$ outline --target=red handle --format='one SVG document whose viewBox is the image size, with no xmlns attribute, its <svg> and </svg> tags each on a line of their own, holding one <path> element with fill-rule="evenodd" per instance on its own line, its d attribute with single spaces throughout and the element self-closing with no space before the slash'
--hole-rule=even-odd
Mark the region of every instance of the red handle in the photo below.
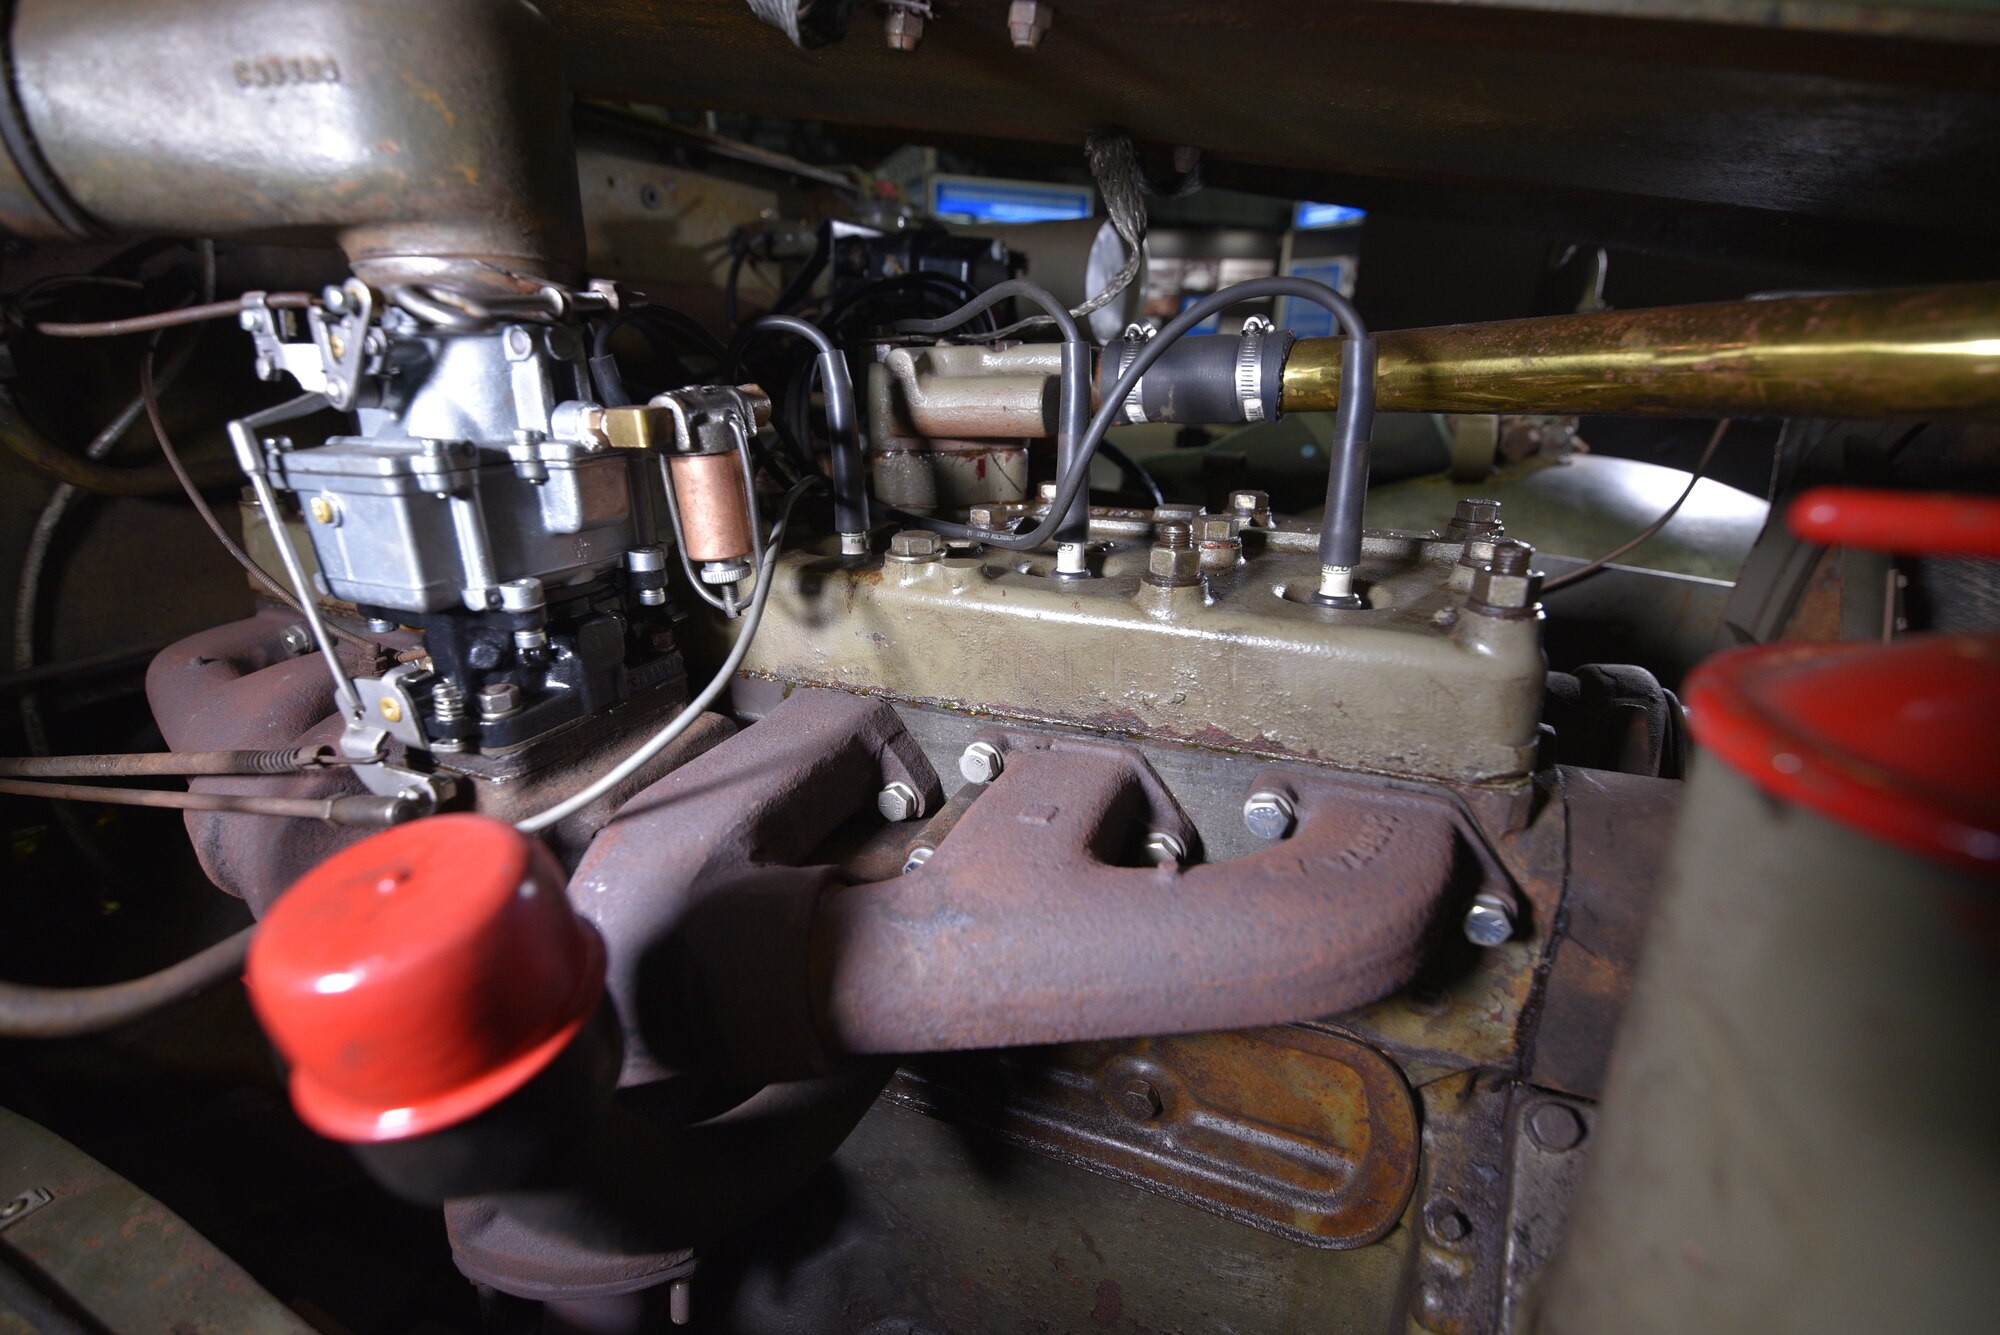
<svg viewBox="0 0 2000 1335">
<path fill-rule="evenodd" d="M 1805 492 L 1791 507 L 1787 516 L 1790 529 L 1800 539 L 1823 545 L 1853 547 L 1901 555 L 1971 556 L 2000 559 L 2000 499 L 1931 492 L 1898 492 L 1846 487 L 1820 487 Z"/>
</svg>

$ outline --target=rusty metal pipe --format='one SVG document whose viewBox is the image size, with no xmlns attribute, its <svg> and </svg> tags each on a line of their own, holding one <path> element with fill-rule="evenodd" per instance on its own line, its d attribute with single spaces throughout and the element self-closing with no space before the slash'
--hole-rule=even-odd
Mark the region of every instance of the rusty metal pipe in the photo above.
<svg viewBox="0 0 2000 1335">
<path fill-rule="evenodd" d="M 570 98 L 548 25 L 526 0 L 287 0 L 18 0 L 8 43 L 12 85 L 0 102 L 0 224 L 25 235 L 155 234 L 337 240 L 361 278 L 379 286 L 424 282 L 504 294 L 582 278 L 584 244 L 570 124 Z"/>
<path fill-rule="evenodd" d="M 1755 417 L 2000 419 L 2000 282 L 1571 315 L 1380 333 L 1376 406 L 1383 411 L 1571 413 Z M 1284 367 L 1281 406 L 1286 411 L 1329 411 L 1337 401 L 1341 338 L 1300 339 Z"/>
<path fill-rule="evenodd" d="M 1443 799 L 1302 775 L 1268 776 L 1302 814 L 1299 832 L 1269 852 L 1185 870 L 1147 865 L 1138 848 L 1150 833 L 1193 847 L 1197 836 L 1164 786 L 1135 750 L 1111 743 L 996 730 L 1010 757 L 1001 779 L 980 795 L 922 869 L 873 884 L 841 888 L 831 868 L 798 865 L 825 835 L 899 779 L 937 809 L 937 783 L 887 704 L 836 692 L 800 690 L 744 735 L 690 763 L 630 802 L 600 835 L 569 885 L 571 901 L 608 942 L 607 988 L 626 1022 L 626 1082 L 700 1064 L 744 1080 L 797 1079 L 826 1069 L 844 1055 L 898 1054 L 1239 1027 L 1330 1014 L 1383 996 L 1407 980 L 1460 861 L 1455 824 Z"/>
<path fill-rule="evenodd" d="M 1136 837 L 1155 830 L 1189 839 L 1168 796 L 1137 753 L 1124 748 L 1074 746 L 1010 753 L 1005 770 L 921 868 L 895 880 L 851 888 L 826 899 L 815 923 L 815 972 L 822 981 L 820 1022 L 829 1042 L 846 1053 L 910 1053 L 1228 1029 L 1332 1014 L 1378 999 L 1408 981 L 1451 879 L 1456 846 L 1450 814 L 1438 798 L 1275 775 L 1268 782 L 1289 789 L 1301 819 L 1297 833 L 1271 849 L 1221 863 L 1184 868 L 1134 866 Z"/>
</svg>

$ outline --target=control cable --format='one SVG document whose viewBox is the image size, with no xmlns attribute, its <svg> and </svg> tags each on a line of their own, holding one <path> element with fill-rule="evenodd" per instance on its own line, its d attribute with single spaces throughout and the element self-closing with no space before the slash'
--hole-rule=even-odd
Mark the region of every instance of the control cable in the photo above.
<svg viewBox="0 0 2000 1335">
<path fill-rule="evenodd" d="M 66 1038 L 99 1032 L 154 1012 L 240 974 L 255 928 L 253 924 L 177 963 L 150 975 L 116 984 L 84 987 L 49 987 L 0 982 L 0 1038 Z"/>
<path fill-rule="evenodd" d="M 1732 421 L 1726 418 L 1719 421 L 1704 451 L 1698 460 L 1681 494 L 1659 517 L 1634 537 L 1614 549 L 1575 568 L 1543 582 L 1540 591 L 1544 594 L 1560 589 L 1596 573 L 1610 563 L 1634 549 L 1661 531 L 1686 502 L 1712 462 Z"/>
<path fill-rule="evenodd" d="M 776 559 L 795 504 L 811 489 L 824 483 L 822 478 L 808 477 L 790 489 L 780 503 L 778 516 L 758 564 L 757 584 L 735 644 L 706 687 L 688 703 L 676 717 L 639 746 L 622 761 L 577 792 L 540 813 L 517 822 L 517 828 L 527 833 L 538 833 L 562 821 L 618 787 L 686 732 L 731 684 L 754 639 L 775 582 Z"/>
</svg>

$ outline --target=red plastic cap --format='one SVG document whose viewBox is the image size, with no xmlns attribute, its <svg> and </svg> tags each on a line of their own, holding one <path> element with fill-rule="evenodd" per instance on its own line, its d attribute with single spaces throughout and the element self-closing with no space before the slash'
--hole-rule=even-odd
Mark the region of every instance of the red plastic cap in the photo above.
<svg viewBox="0 0 2000 1335">
<path fill-rule="evenodd" d="M 300 1117 L 318 1132 L 345 1142 L 383 1142 L 417 1136 L 458 1123 L 495 1105 L 548 1065 L 588 1019 L 603 991 L 604 951 L 596 932 L 571 911 L 559 865 L 543 845 L 501 822 L 473 815 L 446 815 L 387 830 L 333 856 L 298 881 L 267 914 L 249 952 L 246 980 L 254 1009 L 272 1040 L 292 1064 L 291 1095 Z"/>
<path fill-rule="evenodd" d="M 1940 861 L 1988 876 L 2000 875 L 2000 635 L 1924 635 L 1887 645 L 1861 643 L 1757 645 L 1712 657 L 1689 678 L 1687 697 L 1692 733 L 1703 746 L 1767 791 L 1855 829 Z"/>
<path fill-rule="evenodd" d="M 1799 538 L 1822 545 L 1854 547 L 1903 555 L 1947 555 L 2000 558 L 2000 499 L 1947 493 L 1902 492 L 1840 487 L 1820 487 L 1805 491 L 1786 513 L 1790 529 Z"/>
</svg>

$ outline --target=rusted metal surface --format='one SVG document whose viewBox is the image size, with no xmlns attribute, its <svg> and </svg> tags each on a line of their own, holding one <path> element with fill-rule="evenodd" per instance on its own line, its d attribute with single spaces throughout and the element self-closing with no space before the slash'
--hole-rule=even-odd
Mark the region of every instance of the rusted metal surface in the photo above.
<svg viewBox="0 0 2000 1335">
<path fill-rule="evenodd" d="M 1677 821 L 1682 789 L 1678 782 L 1591 770 L 1564 768 L 1560 773 L 1568 816 L 1568 875 L 1528 1067 L 1529 1078 L 1539 1085 L 1594 1099 L 1601 1094 L 1610 1053 L 1652 915 L 1654 896 Z"/>
<path fill-rule="evenodd" d="M 841 823 L 875 808 L 876 794 L 890 781 L 909 784 L 929 811 L 944 804 L 937 776 L 886 705 L 837 692 L 799 692 L 758 725 L 659 781 L 628 802 L 597 836 L 570 882 L 571 902 L 607 941 L 606 987 L 626 1028 L 624 1083 L 659 1079 L 673 1066 L 727 1057 L 752 1062 L 803 1046 L 806 1069 L 819 1065 L 804 968 L 776 977 L 764 966 L 800 962 L 816 902 L 835 882 L 832 867 L 800 865 Z M 688 1015 L 720 1020 L 719 1032 L 689 1035 Z"/>
<path fill-rule="evenodd" d="M 147 672 L 148 700 L 170 748 L 181 750 L 320 748 L 336 744 L 341 732 L 329 675 L 318 656 L 293 657 L 280 638 L 296 614 L 269 608 L 255 617 L 200 632 L 161 651 Z M 506 821 L 539 811 L 591 780 L 619 757 L 623 740 L 661 722 L 663 705 L 680 697 L 676 681 L 650 702 L 639 699 L 552 736 L 525 757 L 503 758 L 503 764 L 470 755 L 455 758 L 467 774 L 471 808 Z M 368 832 L 309 820 L 282 821 L 255 815 L 190 812 L 186 827 L 205 872 L 221 889 L 245 899 L 258 914 L 310 867 Z M 718 715 L 701 719 L 630 780 L 544 834 L 566 867 L 573 867 L 593 835 L 621 804 L 662 774 L 730 736 L 733 726 Z M 195 778 L 189 786 L 196 791 L 235 795 L 323 799 L 366 791 L 348 768 L 334 766 L 285 775 Z M 349 670 L 373 669 L 356 659 Z"/>
<path fill-rule="evenodd" d="M 1025 1332 L 1208 1335 L 1377 1335 L 1402 1328 L 1401 1296 L 1413 1243 L 1408 1228 L 1396 1228 L 1377 1244 L 1342 1251 L 1308 1247 L 1019 1147 L 978 1128 L 943 1123 L 884 1100 L 857 1128 L 826 1173 L 749 1237 L 705 1254 L 695 1304 L 729 1331 L 855 1335 L 910 1331 L 979 1335 L 1021 1335 Z"/>
<path fill-rule="evenodd" d="M 284 645 L 280 635 L 296 618 L 274 612 L 201 632 L 161 651 L 147 672 L 147 697 L 169 747 L 176 750 L 277 749 L 334 744 L 341 732 L 329 674 L 318 656 L 294 657 Z M 227 813 L 189 812 L 185 823 L 204 871 L 217 886 L 246 900 L 257 914 L 310 866 L 369 833 L 316 821 L 277 822 L 264 817 Z M 189 783 L 192 791 L 297 798 L 324 798 L 365 792 L 359 779 L 342 767 L 278 776 L 196 778 Z"/>
<path fill-rule="evenodd" d="M 1433 798 L 1294 774 L 1272 774 L 1269 783 L 1294 795 L 1300 828 L 1282 845 L 1227 862 L 1185 868 L 1138 865 L 1144 835 L 1164 831 L 1191 848 L 1193 829 L 1137 753 L 1112 745 L 996 731 L 984 735 L 1007 746 L 1007 768 L 922 867 L 894 881 L 843 890 L 824 903 L 815 931 L 815 973 L 823 990 L 822 1032 L 841 1051 L 906 1053 L 1238 1027 L 1333 1013 L 1385 995 L 1412 976 L 1429 926 L 1451 885 L 1457 843 L 1446 805 Z"/>
<path fill-rule="evenodd" d="M 1484 1335 L 1497 1329 L 1505 1272 L 1509 1180 L 1506 1141 L 1511 1085 L 1505 1075 L 1470 1069 L 1424 1085 L 1418 1090 L 1423 1107 L 1422 1170 L 1410 1211 L 1410 1225 L 1419 1240 L 1408 1314 L 1414 1327 L 1440 1335 Z"/>
<path fill-rule="evenodd" d="M 21 1280 L 60 1296 L 53 1307 L 71 1320 L 50 1328 L 31 1323 L 27 1329 L 114 1331 L 127 1335 L 309 1335 L 312 1330 L 237 1265 L 162 1204 L 64 1140 L 10 1111 L 0 1108 L 0 1253 L 0 1267 L 22 1266 Z M 0 1328 L 11 1328 L 0 1309 Z"/>
<path fill-rule="evenodd" d="M 1417 534 L 1371 533 L 1358 574 L 1368 608 L 1336 615 L 1309 602 L 1320 575 L 1314 528 L 1297 524 L 1240 528 L 1245 559 L 1234 567 L 1203 572 L 1198 585 L 1164 589 L 1146 582 L 1152 545 L 1149 515 L 1113 511 L 1091 517 L 1099 579 L 1055 580 L 1053 553 L 961 552 L 923 563 L 853 562 L 806 550 L 780 554 L 767 614 L 745 661 L 747 671 L 790 683 L 875 692 L 895 699 L 1132 737 L 1168 740 L 1248 754 L 1468 782 L 1522 776 L 1531 766 L 1545 679 L 1539 622 L 1461 614 L 1472 571 L 1458 562 L 1464 546 Z M 689 636 L 722 637 L 733 625 L 688 625 Z M 1019 510 L 995 506 L 996 524 Z"/>
<path fill-rule="evenodd" d="M 62 188 L 94 225 L 123 233 L 211 236 L 336 237 L 363 278 L 378 284 L 430 282 L 507 291 L 582 278 L 583 235 L 565 81 L 546 55 L 551 34 L 535 9 L 520 0 L 436 0 L 416 8 L 389 0 L 314 0 L 280 5 L 255 0 L 26 0 L 13 8 L 11 66 L 26 124 Z"/>
<path fill-rule="evenodd" d="M 1377 405 L 1383 411 L 1616 413 L 1761 417 L 2000 419 L 2000 283 L 1579 314 L 1379 334 Z M 1338 397 L 1340 339 L 1305 339 L 1295 344 L 1284 370 L 1282 407 L 1288 411 L 1333 409 Z"/>
<path fill-rule="evenodd" d="M 1002 1139 L 1309 1246 L 1347 1249 L 1374 1243 L 1390 1230 L 1402 1214 L 1417 1176 L 1417 1125 L 1415 1104 L 1397 1068 L 1378 1053 L 1349 1039 L 1294 1027 L 924 1059 L 896 1076 L 889 1099 L 935 1116 L 982 1126 Z"/>
</svg>

